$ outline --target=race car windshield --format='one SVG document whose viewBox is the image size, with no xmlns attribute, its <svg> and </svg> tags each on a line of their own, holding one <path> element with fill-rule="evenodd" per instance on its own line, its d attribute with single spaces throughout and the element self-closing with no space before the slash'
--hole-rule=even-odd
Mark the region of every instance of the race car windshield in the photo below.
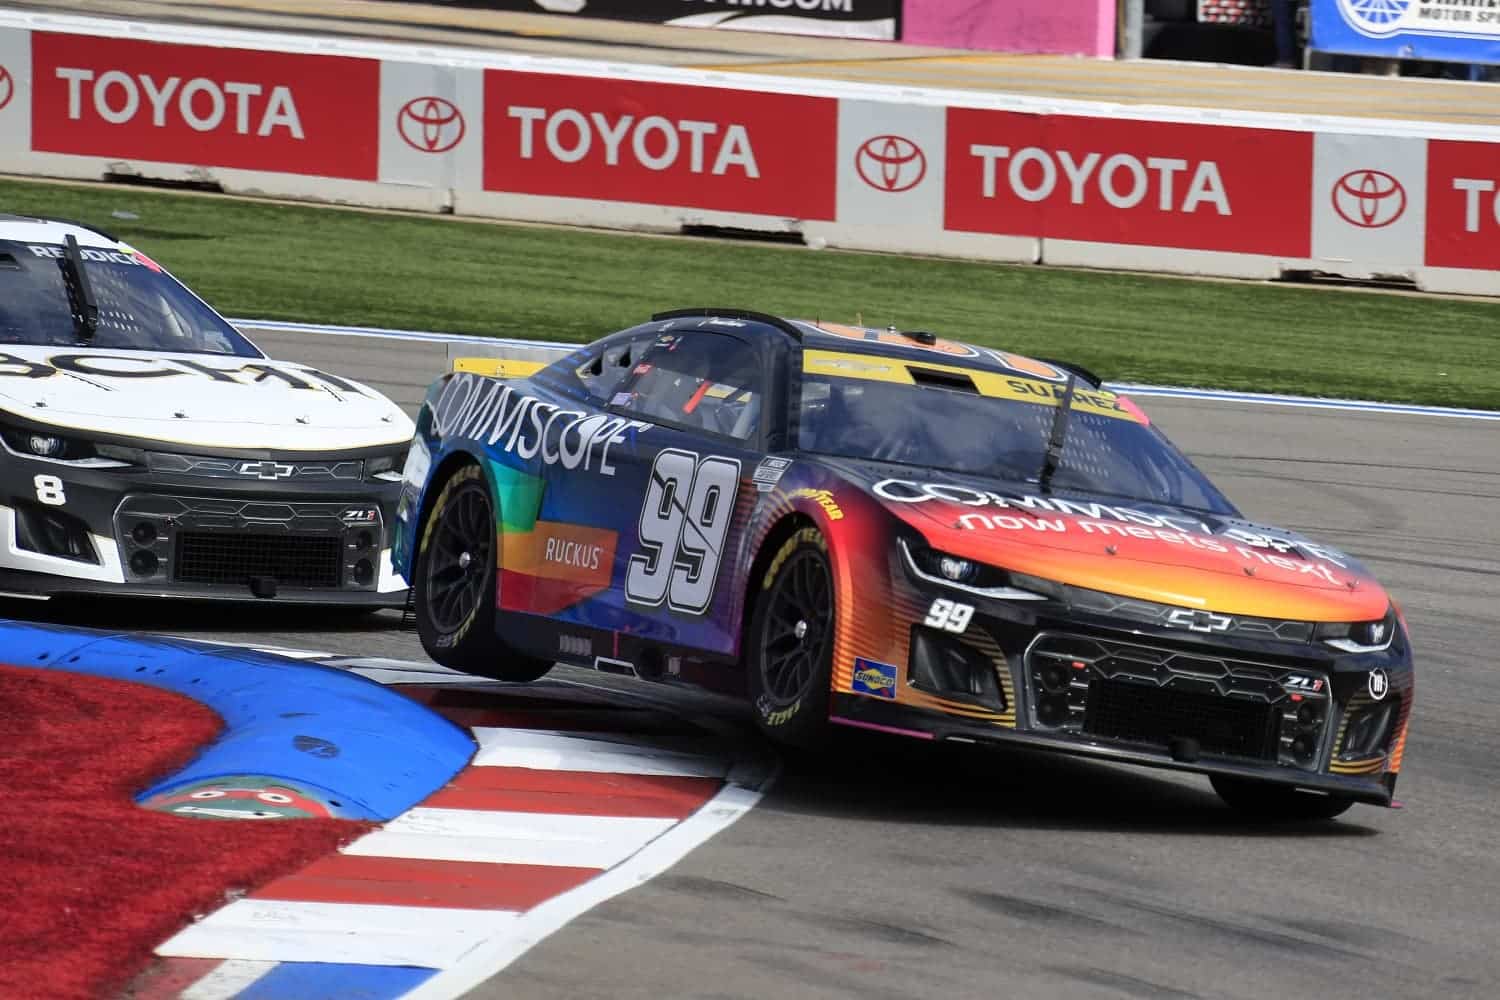
<svg viewBox="0 0 1500 1000">
<path fill-rule="evenodd" d="M 85 247 L 78 251 L 98 308 L 98 321 L 91 337 L 82 338 L 71 307 L 64 246 L 0 241 L 0 345 L 81 346 L 119 350 L 145 350 L 261 357 L 255 347 L 187 289 L 146 258 L 123 251 Z"/>
<path fill-rule="evenodd" d="M 1018 484 L 1035 484 L 1045 461 L 1054 406 L 927 385 L 808 375 L 803 382 L 798 441 L 802 450 L 849 458 L 880 461 L 993 478 Z M 1049 487 L 1054 491 L 1099 494 L 1233 515 L 1235 509 L 1159 431 L 1131 416 L 1074 408 L 1064 447 Z"/>
</svg>

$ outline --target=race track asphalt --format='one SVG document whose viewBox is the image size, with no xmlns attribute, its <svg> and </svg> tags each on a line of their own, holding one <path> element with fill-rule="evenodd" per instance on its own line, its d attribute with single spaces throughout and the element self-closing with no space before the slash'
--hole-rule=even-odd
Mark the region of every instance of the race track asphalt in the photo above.
<svg viewBox="0 0 1500 1000">
<path fill-rule="evenodd" d="M 1500 863 L 1493 845 L 1500 814 L 1500 672 L 1495 661 L 1500 560 L 1500 436 L 1493 422 L 1155 399 L 1146 408 L 1249 515 L 1321 536 L 1363 558 L 1405 607 L 1419 655 L 1418 699 L 1399 792 L 1405 811 L 1357 807 L 1338 822 L 1293 828 L 1249 828 L 1220 806 L 1202 779 L 1021 753 L 959 753 L 882 737 L 847 739 L 819 759 L 788 759 L 784 775 L 754 811 L 661 877 L 604 904 L 545 941 L 473 995 L 482 998 L 814 997 L 1321 998 L 1500 996 Z M 7 605 L 0 614 L 408 659 L 424 657 L 395 614 L 330 621 L 326 614 L 184 608 L 163 604 L 95 601 L 91 607 Z M 442 364 L 442 347 L 405 342 L 261 333 L 257 338 L 271 352 L 369 380 L 410 406 Z M 555 675 L 594 685 L 630 684 L 757 738 L 737 705 L 567 668 Z"/>
</svg>

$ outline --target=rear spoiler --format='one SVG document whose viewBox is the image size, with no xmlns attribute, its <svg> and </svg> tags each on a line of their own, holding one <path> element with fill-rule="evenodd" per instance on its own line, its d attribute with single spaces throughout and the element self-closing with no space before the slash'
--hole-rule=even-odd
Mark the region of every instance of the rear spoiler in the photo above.
<svg viewBox="0 0 1500 1000">
<path fill-rule="evenodd" d="M 505 379 L 528 377 L 553 362 L 579 349 L 580 345 L 550 344 L 496 340 L 492 343 L 477 343 L 473 338 L 460 342 L 450 341 L 447 346 L 448 371 L 464 372 Z"/>
</svg>

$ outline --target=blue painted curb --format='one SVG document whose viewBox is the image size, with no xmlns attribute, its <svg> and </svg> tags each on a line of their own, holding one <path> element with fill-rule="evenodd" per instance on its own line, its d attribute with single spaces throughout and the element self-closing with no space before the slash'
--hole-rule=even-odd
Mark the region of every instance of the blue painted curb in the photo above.
<svg viewBox="0 0 1500 1000">
<path fill-rule="evenodd" d="M 463 730 L 416 702 L 355 674 L 264 653 L 172 639 L 0 621 L 0 663 L 23 667 L 50 668 L 147 684 L 191 697 L 218 712 L 226 726 L 219 738 L 182 770 L 141 793 L 138 799 L 170 793 L 213 779 L 250 775 L 280 780 L 324 799 L 340 817 L 382 821 L 396 817 L 444 785 L 472 756 L 475 744 Z"/>
</svg>

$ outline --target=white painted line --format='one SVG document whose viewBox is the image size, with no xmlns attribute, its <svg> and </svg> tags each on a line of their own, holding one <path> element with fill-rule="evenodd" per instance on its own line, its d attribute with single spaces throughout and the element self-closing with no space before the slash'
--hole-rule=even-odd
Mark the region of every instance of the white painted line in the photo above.
<svg viewBox="0 0 1500 1000">
<path fill-rule="evenodd" d="M 345 854 L 433 860 L 540 865 L 605 869 L 621 862 L 678 822 L 671 818 L 623 817 L 431 808 L 417 807 L 399 816 L 383 828 L 361 837 L 343 849 Z"/>
<path fill-rule="evenodd" d="M 1469 409 L 1370 401 L 1204 389 L 1138 385 L 1126 383 L 1106 383 L 1106 388 L 1132 396 L 1147 396 L 1267 405 L 1302 407 L 1399 415 L 1411 415 L 1494 421 L 1500 420 L 1500 411 Z"/>
<path fill-rule="evenodd" d="M 461 958 L 406 994 L 401 1000 L 447 1000 L 462 995 L 504 970 L 533 946 L 594 907 L 665 872 L 693 850 L 749 812 L 774 779 L 779 768 L 758 763 L 752 769 L 761 769 L 764 781 L 754 788 L 728 784 L 699 810 L 617 866 L 571 890 L 542 903 L 522 915 Z"/>
<path fill-rule="evenodd" d="M 480 748 L 471 764 L 477 766 L 503 766 L 549 770 L 610 772 L 649 775 L 668 775 L 724 778 L 730 765 L 724 759 L 679 752 L 630 746 L 622 743 L 609 743 L 596 739 L 540 732 L 475 726 L 472 731 Z"/>
<path fill-rule="evenodd" d="M 273 961 L 256 961 L 230 960 L 221 963 L 178 995 L 180 1000 L 230 1000 L 274 969 L 278 963 Z"/>
<path fill-rule="evenodd" d="M 493 679 L 479 676 L 461 675 L 456 677 L 441 673 L 437 670 L 382 668 L 356 668 L 349 672 L 384 685 L 391 686 L 422 684 L 429 685 L 440 684 L 446 687 L 455 686 L 472 686 L 491 685 L 495 683 Z M 341 669 L 346 669 L 338 664 L 326 664 Z"/>
<path fill-rule="evenodd" d="M 253 651 L 275 655 L 298 660 L 315 660 L 330 657 L 334 654 L 318 651 L 298 650 L 275 647 L 254 646 L 249 648 Z"/>
<path fill-rule="evenodd" d="M 442 675 L 446 681 L 463 681 L 473 679 L 475 675 L 467 674 L 439 664 L 431 660 L 421 662 L 376 656 L 350 656 L 329 654 L 323 661 L 326 665 L 342 669 L 363 670 L 384 670 Z M 493 679 L 480 677 L 480 681 L 492 684 L 498 683 Z"/>
<path fill-rule="evenodd" d="M 319 651 L 270 646 L 254 645 L 248 646 L 241 642 L 209 639 L 193 636 L 172 635 L 167 637 L 173 640 L 220 648 L 263 653 L 301 660 L 309 660 L 334 657 L 336 654 Z"/>
<path fill-rule="evenodd" d="M 573 729 L 566 730 L 525 727 L 469 727 L 481 747 L 487 744 L 518 746 L 525 742 L 534 742 L 543 746 L 565 741 L 570 745 L 582 739 L 601 750 L 617 750 L 621 752 L 648 752 L 653 756 L 688 756 L 728 767 L 719 758 L 663 748 L 660 740 L 647 733 L 595 730 L 582 731 Z M 599 711 L 601 706 L 581 702 L 575 703 L 578 710 Z"/>
<path fill-rule="evenodd" d="M 292 333 L 299 333 L 417 341 L 443 344 L 455 342 L 493 345 L 499 342 L 506 345 L 539 348 L 577 348 L 585 345 L 581 343 L 566 343 L 499 338 L 482 335 L 457 334 L 432 331 L 417 331 L 372 327 L 351 327 L 240 318 L 232 318 L 228 321 L 237 328 Z"/>
<path fill-rule="evenodd" d="M 474 910 L 438 908 L 239 899 L 183 930 L 156 950 L 158 954 L 170 957 L 228 958 L 254 962 L 307 962 L 418 966 L 439 969 L 453 964 L 482 941 L 486 933 L 475 928 Z M 493 929 L 508 911 L 491 911 L 486 923 Z"/>
<path fill-rule="evenodd" d="M 1191 399 L 1213 402 L 1234 402 L 1406 415 L 1413 415 L 1500 421 L 1500 411 L 1314 397 L 1124 383 L 1105 383 L 1108 389 L 1133 395 Z M 346 327 L 233 318 L 235 326 L 276 331 L 436 342 L 476 343 L 533 348 L 574 349 L 582 344 L 533 341 L 421 331 L 406 331 L 381 328 Z"/>
</svg>

